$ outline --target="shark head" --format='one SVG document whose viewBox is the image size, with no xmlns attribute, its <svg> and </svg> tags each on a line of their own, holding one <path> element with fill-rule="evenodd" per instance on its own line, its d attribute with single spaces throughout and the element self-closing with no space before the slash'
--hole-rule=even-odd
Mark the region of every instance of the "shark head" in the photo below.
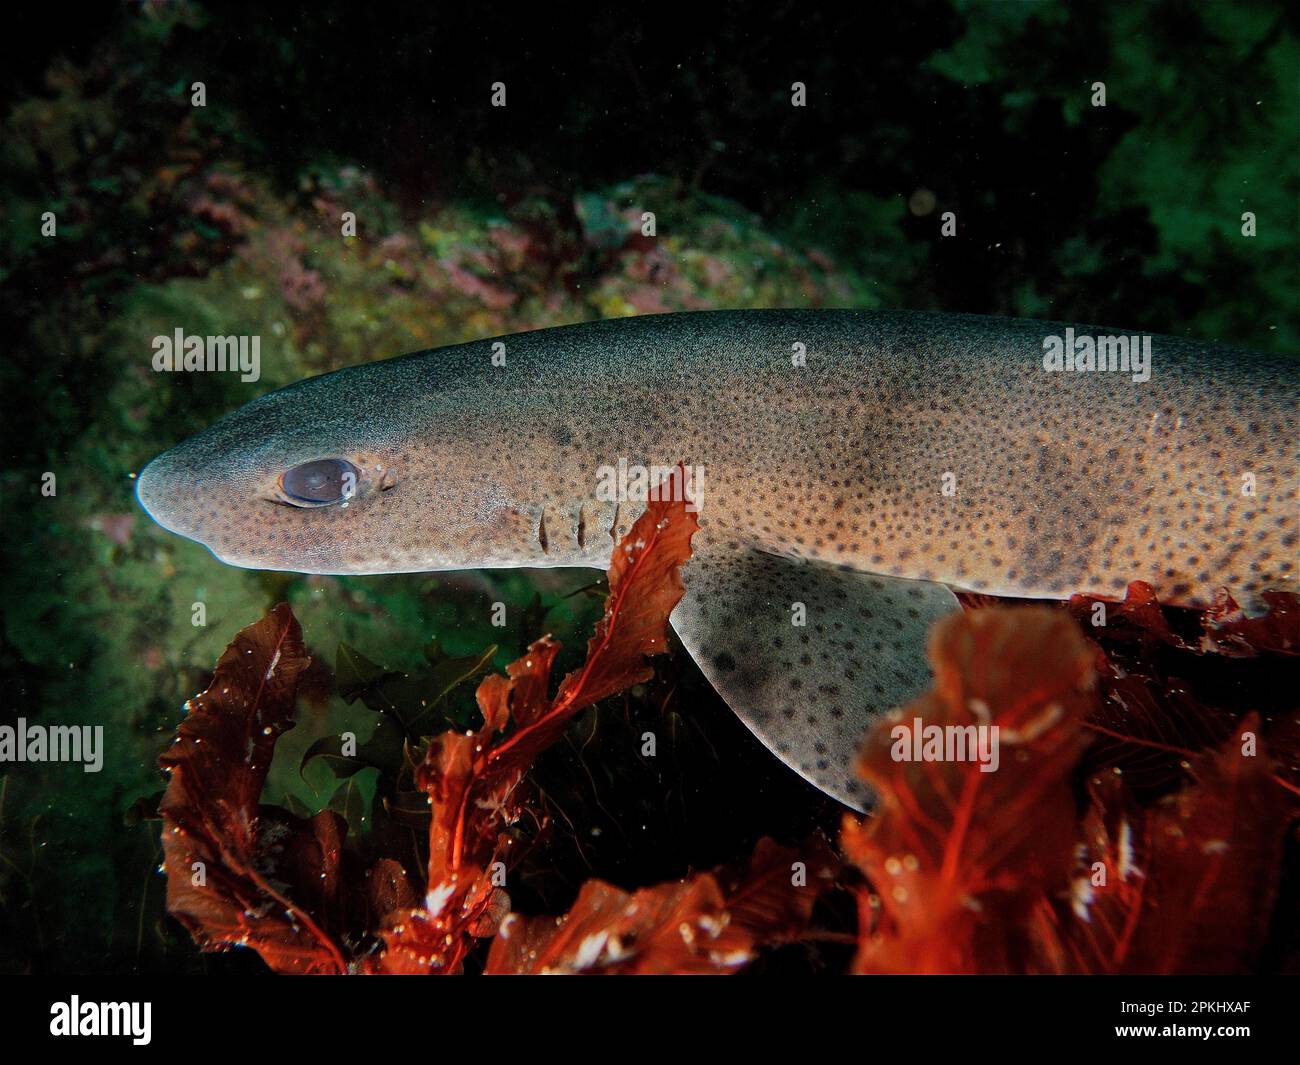
<svg viewBox="0 0 1300 1065">
<path fill-rule="evenodd" d="M 305 381 L 258 398 L 151 461 L 139 475 L 135 489 L 139 503 L 162 527 L 207 546 L 219 560 L 240 567 L 313 573 L 355 574 L 555 563 L 541 555 L 536 532 L 540 511 L 532 487 L 520 484 L 511 456 L 490 441 L 496 419 L 475 413 L 475 404 L 442 402 L 436 389 L 412 388 L 397 362 L 359 366 Z"/>
</svg>

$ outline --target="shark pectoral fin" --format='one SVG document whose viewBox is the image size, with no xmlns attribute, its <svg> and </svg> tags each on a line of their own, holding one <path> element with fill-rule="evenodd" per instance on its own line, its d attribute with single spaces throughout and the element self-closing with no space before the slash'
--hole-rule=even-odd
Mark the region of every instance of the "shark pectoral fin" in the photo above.
<svg viewBox="0 0 1300 1065">
<path fill-rule="evenodd" d="M 925 654 L 929 629 L 938 618 L 960 607 L 955 595 L 944 585 L 857 572 L 824 564 L 798 561 L 756 550 L 712 545 L 698 552 L 684 573 L 688 590 L 670 618 L 683 643 L 717 691 L 763 743 L 803 777 L 850 806 L 861 810 L 870 803 L 869 790 L 854 774 L 853 763 L 867 726 L 879 715 L 908 702 L 929 684 L 930 672 Z"/>
</svg>

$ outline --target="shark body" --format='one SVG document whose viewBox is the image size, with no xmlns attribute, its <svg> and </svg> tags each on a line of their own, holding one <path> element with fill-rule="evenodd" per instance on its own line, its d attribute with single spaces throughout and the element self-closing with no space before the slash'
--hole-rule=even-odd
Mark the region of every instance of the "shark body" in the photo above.
<svg viewBox="0 0 1300 1065">
<path fill-rule="evenodd" d="M 791 767 L 852 806 L 867 802 L 850 766 L 862 731 L 873 716 L 907 701 L 928 682 L 924 637 L 933 621 L 958 605 L 951 588 L 1022 597 L 1063 598 L 1080 591 L 1116 597 L 1131 580 L 1148 580 L 1166 603 L 1205 607 L 1222 587 L 1251 607 L 1267 588 L 1295 589 L 1300 379 L 1293 359 L 1166 337 L 1149 337 L 1147 372 L 1130 368 L 1057 369 L 1050 357 L 1064 338 L 1109 336 L 1112 331 L 1031 321 L 903 312 L 741 311 L 665 315 L 562 327 L 449 347 L 336 371 L 263 396 L 154 460 L 138 478 L 138 500 L 162 526 L 203 543 L 233 566 L 321 573 L 368 573 L 504 567 L 606 566 L 612 543 L 639 517 L 644 501 L 607 497 L 610 469 L 686 465 L 700 471 L 700 529 L 673 624 L 683 643 L 734 710 Z"/>
</svg>

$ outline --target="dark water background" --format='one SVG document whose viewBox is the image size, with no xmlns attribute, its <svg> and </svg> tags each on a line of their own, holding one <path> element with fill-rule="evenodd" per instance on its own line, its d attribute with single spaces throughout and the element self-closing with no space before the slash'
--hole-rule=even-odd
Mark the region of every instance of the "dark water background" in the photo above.
<svg viewBox="0 0 1300 1065">
<path fill-rule="evenodd" d="M 456 655 L 500 643 L 499 664 L 546 628 L 577 649 L 599 604 L 590 573 L 425 575 L 348 580 L 237 572 L 155 527 L 133 506 L 131 475 L 155 454 L 263 391 L 323 370 L 430 346 L 592 318 L 692 308 L 786 306 L 908 307 L 1076 320 L 1295 353 L 1300 339 L 1300 154 L 1297 150 L 1300 7 L 1278 3 L 972 3 L 930 0 L 898 5 L 699 5 L 681 13 L 559 6 L 314 4 L 302 12 L 249 4 L 48 4 L 9 13 L 0 78 L 0 307 L 7 323 L 1 372 L 5 538 L 0 721 L 104 724 L 108 755 L 99 775 L 71 766 L 6 766 L 0 776 L 0 971 L 260 970 L 253 955 L 201 956 L 163 912 L 156 822 L 141 817 L 162 785 L 155 761 L 230 636 L 280 597 L 293 603 L 326 685 L 340 640 L 397 669 L 414 666 L 431 637 Z M 515 902 L 555 913 L 590 874 L 634 887 L 742 856 L 764 832 L 796 839 L 817 824 L 834 831 L 839 812 L 762 752 L 680 654 L 645 689 L 585 716 L 541 769 L 559 831 Z M 153 374 L 151 338 L 175 330 L 263 337 L 263 380 Z M 337 700 L 307 704 L 268 797 L 360 815 L 320 767 L 298 776 L 294 754 L 352 719 Z M 654 769 L 619 753 L 647 722 L 666 722 L 671 756 Z M 774 963 L 812 970 L 837 963 L 830 948 Z M 506 634 L 486 625 L 488 602 L 511 605 Z M 341 239 L 338 216 L 356 211 L 360 236 Z M 657 213 L 657 237 L 638 236 L 643 210 Z M 488 106 L 495 81 L 507 84 L 507 107 Z M 940 217 L 955 211 L 958 235 L 941 239 Z M 794 81 L 807 85 L 807 107 L 790 106 Z M 58 475 L 58 496 L 40 495 L 44 472 Z M 43 211 L 56 213 L 57 236 L 41 235 Z M 207 626 L 190 624 L 196 601 L 207 605 Z M 208 103 L 192 107 L 191 85 L 202 81 Z M 1255 214 L 1256 236 L 1242 235 L 1242 213 Z M 1093 107 L 1094 82 L 1105 82 L 1106 106 Z"/>
</svg>

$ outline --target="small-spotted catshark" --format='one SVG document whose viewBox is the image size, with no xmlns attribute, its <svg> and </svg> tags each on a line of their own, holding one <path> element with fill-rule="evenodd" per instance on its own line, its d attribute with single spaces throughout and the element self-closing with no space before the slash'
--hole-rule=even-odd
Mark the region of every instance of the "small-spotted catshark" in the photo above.
<svg viewBox="0 0 1300 1065">
<path fill-rule="evenodd" d="M 864 728 L 875 715 L 905 703 L 927 684 L 926 633 L 936 618 L 958 607 L 953 588 L 1017 597 L 1063 598 L 1080 591 L 1116 598 L 1133 579 L 1150 581 L 1164 603 L 1206 606 L 1222 586 L 1250 609 L 1267 588 L 1294 589 L 1297 552 L 1297 360 L 1167 337 L 1124 336 L 1083 326 L 967 316 L 839 311 L 738 311 L 664 315 L 575 325 L 442 348 L 327 373 L 262 396 L 151 462 L 138 477 L 138 499 L 160 525 L 205 544 L 222 561 L 244 567 L 335 574 L 551 566 L 602 567 L 645 503 L 609 497 L 610 468 L 689 466 L 707 483 L 684 597 L 670 619 L 683 644 L 734 711 L 786 763 L 826 791 L 859 808 L 868 800 L 850 767 Z"/>
</svg>

